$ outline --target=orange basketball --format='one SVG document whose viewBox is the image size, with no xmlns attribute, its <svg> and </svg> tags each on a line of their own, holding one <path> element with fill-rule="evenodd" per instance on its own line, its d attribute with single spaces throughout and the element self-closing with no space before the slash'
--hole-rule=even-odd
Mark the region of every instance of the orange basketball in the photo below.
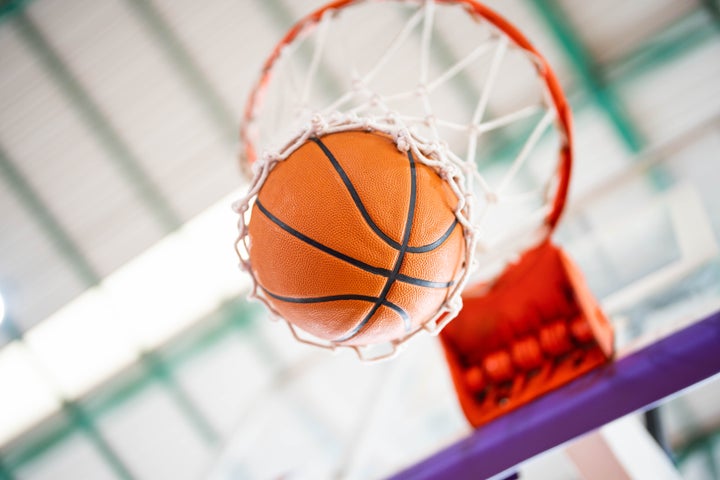
<svg viewBox="0 0 720 480">
<path fill-rule="evenodd" d="M 249 252 L 252 271 L 269 304 L 287 321 L 318 338 L 345 345 L 364 345 L 398 339 L 413 331 L 436 314 L 459 276 L 465 253 L 463 229 L 454 213 L 458 198 L 432 168 L 417 161 L 413 154 L 401 152 L 390 137 L 382 134 L 357 131 L 345 131 L 309 140 L 271 170 L 256 199 L 249 224 Z"/>
</svg>

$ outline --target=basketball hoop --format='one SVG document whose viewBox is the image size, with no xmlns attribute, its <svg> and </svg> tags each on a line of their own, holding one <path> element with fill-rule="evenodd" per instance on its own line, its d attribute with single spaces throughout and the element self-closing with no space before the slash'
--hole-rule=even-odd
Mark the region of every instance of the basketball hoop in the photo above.
<svg viewBox="0 0 720 480">
<path fill-rule="evenodd" d="M 253 278 L 252 296 L 262 301 L 279 318 L 285 319 L 296 340 L 325 348 L 351 347 L 361 359 L 375 360 L 396 354 L 398 347 L 422 329 L 436 335 L 456 316 L 461 307 L 461 293 L 469 280 L 481 281 L 485 290 L 526 252 L 546 243 L 559 219 L 567 197 L 572 158 L 571 118 L 568 104 L 553 71 L 522 33 L 493 11 L 473 0 L 382 1 L 338 0 L 308 15 L 293 26 L 263 65 L 261 76 L 250 94 L 241 129 L 241 164 L 252 178 L 248 194 L 233 205 L 240 218 L 236 248 L 242 266 Z M 454 215 L 463 232 L 464 256 L 438 309 L 385 343 L 390 349 L 368 356 L 369 344 L 340 339 L 319 339 L 285 318 L 277 306 L 278 295 L 261 286 L 250 253 L 250 214 L 274 169 L 299 153 L 308 142 L 346 132 L 371 132 L 393 140 L 398 151 L 436 173 L 446 184 L 455 197 Z M 346 294 L 343 298 L 363 299 L 361 294 Z M 295 238 L 315 241 L 300 232 Z"/>
</svg>

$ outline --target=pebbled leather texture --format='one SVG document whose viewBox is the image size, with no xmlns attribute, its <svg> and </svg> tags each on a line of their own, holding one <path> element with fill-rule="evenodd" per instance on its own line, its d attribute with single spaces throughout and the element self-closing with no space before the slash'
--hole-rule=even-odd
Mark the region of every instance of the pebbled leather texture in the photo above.
<svg viewBox="0 0 720 480">
<path fill-rule="evenodd" d="M 360 345 L 393 340 L 410 332 L 433 316 L 445 300 L 449 285 L 454 282 L 464 258 L 463 231 L 454 214 L 457 199 L 444 181 L 430 168 L 397 149 L 391 138 L 381 134 L 349 130 L 310 140 L 272 170 L 260 191 L 249 224 L 249 251 L 253 271 L 270 304 L 288 321 L 318 338 L 343 344 Z"/>
</svg>

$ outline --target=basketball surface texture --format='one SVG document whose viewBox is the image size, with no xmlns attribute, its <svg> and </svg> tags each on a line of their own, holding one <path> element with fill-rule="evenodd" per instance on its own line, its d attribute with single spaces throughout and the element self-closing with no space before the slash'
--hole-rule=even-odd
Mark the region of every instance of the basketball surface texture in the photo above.
<svg viewBox="0 0 720 480">
<path fill-rule="evenodd" d="M 252 271 L 260 289 L 273 309 L 292 324 L 321 339 L 345 345 L 364 345 L 402 338 L 433 317 L 445 301 L 461 270 L 465 255 L 465 242 L 462 228 L 454 214 L 457 198 L 448 185 L 429 167 L 417 161 L 412 154 L 399 151 L 392 139 L 382 134 L 357 131 L 347 131 L 310 139 L 271 171 L 258 194 L 249 223 L 249 252 Z"/>
</svg>

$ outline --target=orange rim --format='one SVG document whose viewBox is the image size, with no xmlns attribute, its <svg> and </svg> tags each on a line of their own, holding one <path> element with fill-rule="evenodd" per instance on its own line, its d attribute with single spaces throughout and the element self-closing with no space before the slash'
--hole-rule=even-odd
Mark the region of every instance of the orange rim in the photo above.
<svg viewBox="0 0 720 480">
<path fill-rule="evenodd" d="M 551 209 L 545 219 L 549 237 L 557 224 L 564 208 L 568 194 L 573 155 L 572 148 L 572 116 L 566 97 L 554 72 L 546 60 L 520 31 L 503 17 L 493 10 L 475 0 L 434 0 L 439 4 L 449 4 L 463 5 L 470 15 L 485 20 L 506 34 L 514 44 L 534 55 L 536 59 L 537 73 L 546 85 L 557 114 L 557 129 L 562 134 L 557 173 L 558 181 Z M 337 0 L 318 9 L 299 20 L 276 45 L 262 67 L 260 76 L 252 89 L 247 102 L 240 131 L 240 138 L 244 155 L 241 162 L 251 166 L 256 161 L 257 155 L 252 130 L 252 122 L 262 106 L 263 95 L 272 77 L 274 66 L 284 47 L 292 42 L 303 32 L 319 22 L 325 13 L 330 10 L 340 10 L 356 4 L 364 3 L 369 0 Z"/>
</svg>

